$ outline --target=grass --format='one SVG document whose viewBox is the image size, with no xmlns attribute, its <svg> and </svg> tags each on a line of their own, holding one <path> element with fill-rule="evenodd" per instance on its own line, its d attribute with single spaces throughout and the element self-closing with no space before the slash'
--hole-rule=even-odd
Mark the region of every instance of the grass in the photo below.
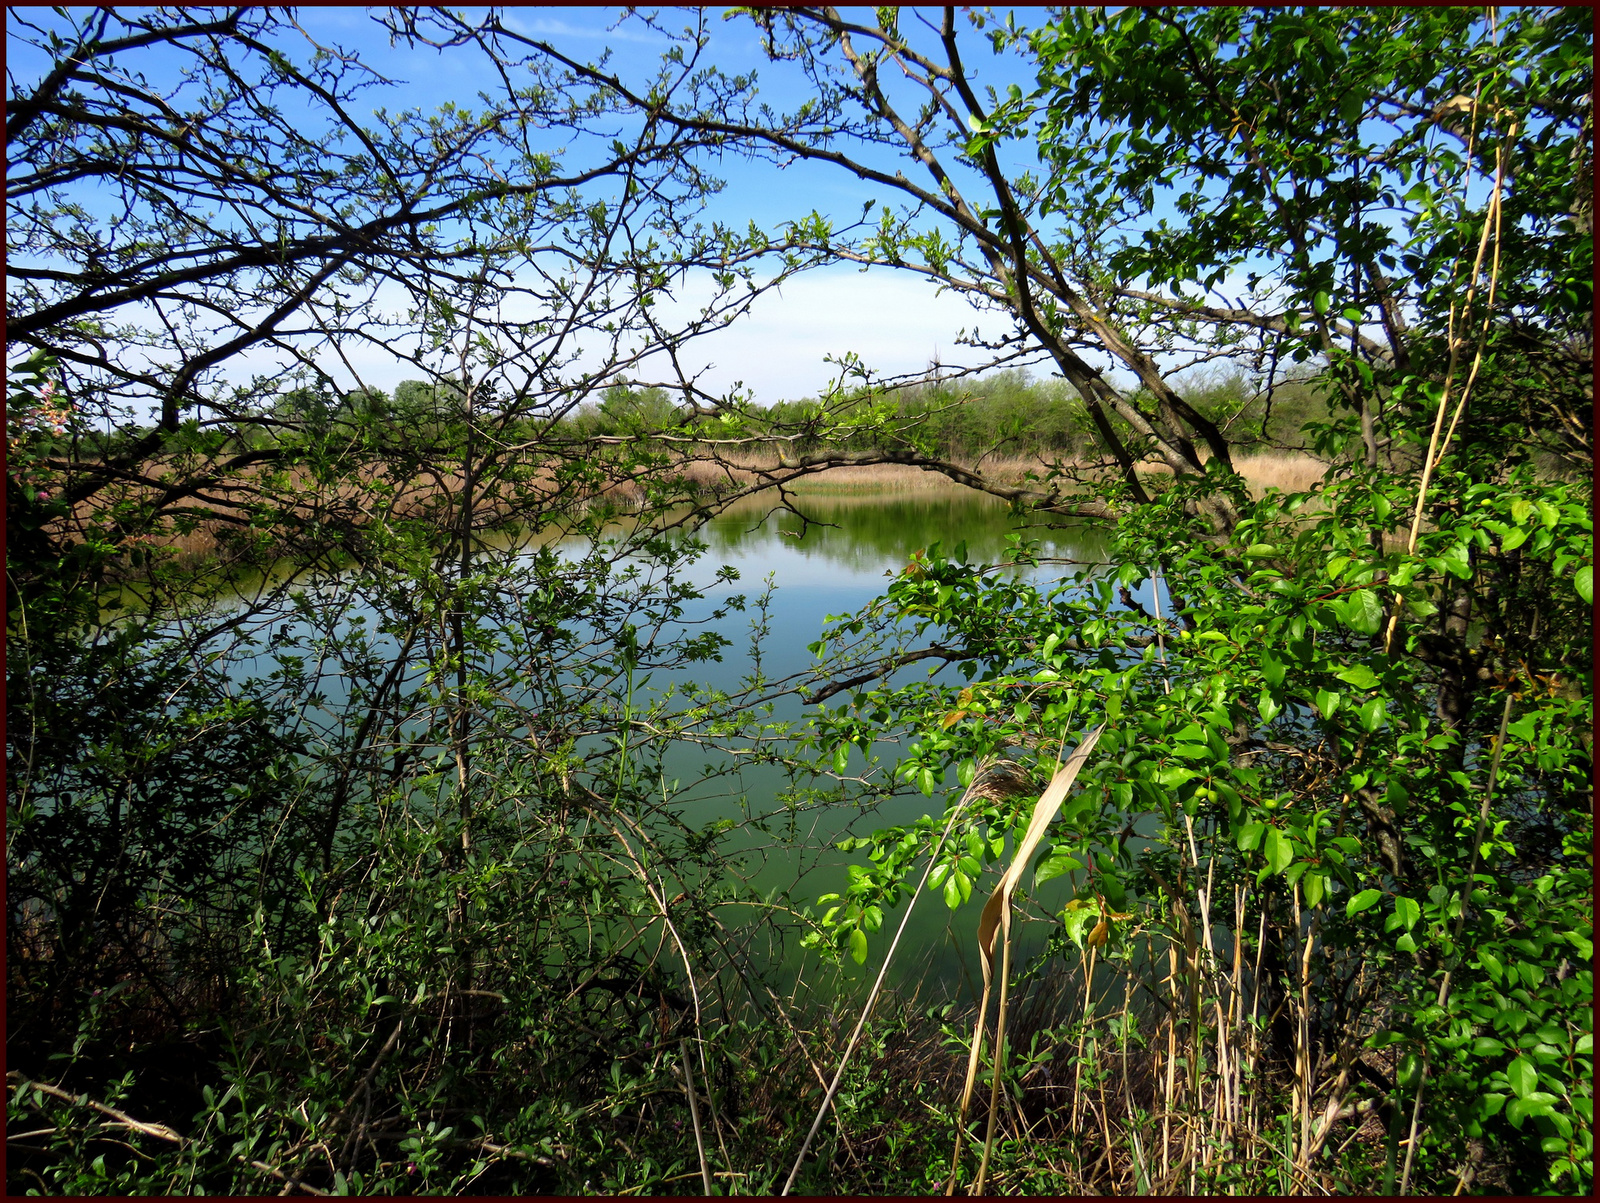
<svg viewBox="0 0 1600 1203">
<path fill-rule="evenodd" d="M 1216 931 L 1196 939 L 1158 907 L 1134 922 L 1112 924 L 1104 944 L 1060 947 L 1025 968 L 1013 984 L 1003 1043 L 1010 1049 L 963 1121 L 959 1109 L 979 1007 L 920 1001 L 915 985 L 885 992 L 869 1016 L 847 1003 L 808 1003 L 805 991 L 756 1003 L 729 981 L 726 1004 L 707 1017 L 705 1062 L 689 1049 L 690 1030 L 663 1031 L 641 1049 L 620 1030 L 594 1045 L 601 1063 L 623 1067 L 611 1095 L 601 1075 L 596 1094 L 520 1136 L 499 1134 L 517 1121 L 517 1098 L 541 1112 L 535 1050 L 517 1051 L 529 1036 L 515 1012 L 486 1022 L 476 1039 L 505 1058 L 490 1102 L 475 1103 L 493 1136 L 462 1128 L 412 1180 L 402 1141 L 435 1112 L 423 1104 L 417 1118 L 378 1137 L 367 1185 L 390 1191 L 609 1193 L 777 1193 L 826 1092 L 818 1072 L 853 1040 L 857 1055 L 841 1060 L 829 1118 L 795 1183 L 798 1194 L 940 1194 L 956 1171 L 950 1140 L 957 1131 L 990 1151 L 984 1188 L 991 1194 L 1341 1193 L 1377 1182 L 1390 1144 L 1382 1098 L 1329 1115 L 1305 1104 L 1312 1075 L 1339 1071 L 1312 1063 L 1295 963 L 1282 987 L 1269 995 L 1247 943 L 1261 917 L 1244 890 L 1213 907 L 1198 875 L 1165 912 L 1210 913 Z M 189 1110 L 155 1107 L 160 1088 L 131 1099 L 46 1086 L 42 1098 L 13 1078 L 12 1118 L 31 1132 L 78 1132 L 88 1158 L 134 1144 L 143 1158 L 170 1158 L 180 1185 L 186 1157 L 198 1158 L 199 1179 L 225 1185 L 229 1165 L 258 1191 L 278 1191 L 292 1178 L 321 1191 L 334 1186 L 324 1168 L 259 1156 L 239 1163 L 229 1139 L 199 1137 Z M 252 1105 L 295 1114 L 291 1073 L 284 1094 L 263 1077 Z M 14 1191 L 45 1163 L 21 1142 L 11 1149 Z M 205 1054 L 196 1053 L 185 1071 L 206 1082 Z M 522 1090 L 515 1085 L 519 1065 L 535 1071 Z M 337 1148 L 342 1134 L 308 1130 Z M 1379 1053 L 1368 1059 L 1381 1073 L 1393 1071 Z"/>
<path fill-rule="evenodd" d="M 961 488 L 942 473 L 910 465 L 890 464 L 836 466 L 799 479 L 786 487 L 801 494 L 868 494 L 882 492 L 944 492 Z M 1287 492 L 1304 491 L 1321 479 L 1328 465 L 1310 456 L 1301 454 L 1265 454 L 1237 459 L 1236 466 L 1258 498 L 1268 487 Z M 725 469 L 705 463 L 691 463 L 683 474 L 710 487 L 723 481 L 743 487 L 755 480 L 754 468 L 776 469 L 776 460 L 759 461 L 752 459 Z M 1051 464 L 1041 457 L 987 457 L 979 466 L 984 474 L 1001 483 L 1019 484 L 1030 471 L 1042 477 L 1050 470 Z M 1144 475 L 1170 475 L 1170 469 L 1163 463 L 1150 461 L 1140 465 L 1139 470 Z M 1086 465 L 1069 461 L 1064 466 L 1082 468 Z"/>
<path fill-rule="evenodd" d="M 1321 480 L 1329 465 L 1306 454 L 1265 453 L 1260 455 L 1242 456 L 1234 461 L 1236 469 L 1249 485 L 1253 497 L 1260 498 L 1269 487 L 1285 492 L 1304 492 Z M 1142 475 L 1171 475 L 1171 469 L 1164 463 L 1148 461 L 1138 468 Z"/>
<path fill-rule="evenodd" d="M 902 464 L 836 466 L 798 479 L 786 487 L 795 494 L 817 496 L 869 496 L 879 494 L 950 494 L 964 488 L 938 472 Z M 171 552 L 179 566 L 194 568 L 218 558 L 236 558 L 229 545 L 241 531 L 239 525 L 222 516 L 225 506 L 202 497 L 185 506 L 194 522 L 191 530 L 170 529 L 129 540 L 129 546 L 145 544 Z M 1320 479 L 1327 466 L 1309 456 L 1270 454 L 1240 459 L 1237 466 L 1257 498 L 1269 487 L 1287 492 L 1303 491 Z M 694 491 L 714 497 L 755 484 L 758 470 L 776 469 L 776 458 L 745 457 L 723 465 L 697 459 L 684 463 L 679 472 Z M 449 521 L 448 503 L 460 486 L 456 474 L 447 473 L 432 482 L 412 481 L 398 486 L 388 507 L 395 516 L 422 520 L 429 515 Z M 359 525 L 368 477 L 321 493 L 297 470 L 290 472 L 290 488 L 305 491 L 298 506 L 308 517 L 315 511 Z M 1043 477 L 1050 465 L 1038 457 L 990 457 L 980 465 L 983 472 L 1000 483 L 1019 484 L 1030 471 Z M 607 483 L 597 495 L 627 508 L 644 502 L 644 491 L 631 480 Z M 82 533 L 105 504 L 98 500 L 80 504 L 66 524 Z M 1150 462 L 1140 466 L 1141 474 L 1156 476 L 1171 474 L 1165 464 Z M 485 498 L 481 507 L 488 522 L 498 518 L 492 498 Z M 224 498 L 235 490 L 220 488 L 212 491 Z M 126 490 L 128 500 L 135 499 L 138 490 Z M 559 502 L 552 487 L 550 502 Z"/>
</svg>

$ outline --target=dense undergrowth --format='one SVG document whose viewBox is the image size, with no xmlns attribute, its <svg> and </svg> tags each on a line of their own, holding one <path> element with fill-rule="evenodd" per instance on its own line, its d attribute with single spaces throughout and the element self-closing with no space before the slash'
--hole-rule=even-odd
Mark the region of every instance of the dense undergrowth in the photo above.
<svg viewBox="0 0 1600 1203">
<path fill-rule="evenodd" d="M 8 117 L 7 798 L 8 1189 L 49 1194 L 292 1193 L 1579 1193 L 1593 1191 L 1592 44 L 1582 9 L 1142 9 L 1055 11 L 1035 30 L 946 9 L 944 28 L 802 8 L 745 13 L 773 68 L 801 71 L 808 101 L 790 115 L 756 104 L 755 78 L 717 70 L 705 13 L 684 34 L 629 16 L 670 48 L 645 87 L 483 16 L 406 8 L 373 15 L 393 45 L 462 57 L 486 84 L 482 110 L 370 104 L 392 82 L 319 45 L 281 9 L 9 12 L 19 66 Z M 813 632 L 776 629 L 771 596 L 708 568 L 697 524 L 761 487 L 807 522 L 795 485 L 831 466 L 921 465 L 1032 513 L 1099 523 L 1105 563 L 1045 565 L 1020 535 L 996 557 L 936 543 L 911 555 L 875 600 Z M 706 390 L 680 355 L 799 271 L 832 262 L 919 273 L 1001 315 L 1007 332 L 967 341 L 993 367 L 1048 362 L 1051 381 L 953 371 L 887 381 L 848 355 L 824 396 L 773 408 Z M 710 220 L 708 164 L 727 154 L 870 179 L 902 204 L 841 227 L 816 212 L 772 228 Z M 982 992 L 926 993 L 898 927 L 913 904 L 979 933 Z M 1327 471 L 1307 488 L 1251 490 L 1238 468 L 1259 447 L 1310 447 Z M 759 890 L 759 857 L 833 858 L 849 858 L 818 899 Z M 1020 56 L 1024 83 L 980 99 L 957 46 Z M 381 347 L 411 375 L 391 396 L 360 381 L 348 352 Z M 763 648 L 815 639 L 810 670 L 773 680 Z M 184 558 L 178 544 L 206 525 L 231 531 L 218 559 Z M 1022 485 L 983 474 L 985 456 L 1042 460 Z M 694 685 L 699 669 L 738 657 L 734 683 Z M 640 379 L 651 352 L 670 352 L 670 378 Z M 716 287 L 673 311 L 694 271 Z M 1024 964 L 1013 922 L 1046 938 Z M 812 707 L 802 722 L 775 717 L 791 693 Z"/>
<path fill-rule="evenodd" d="M 925 793 L 1007 746 L 1022 784 L 966 807 L 931 886 L 958 909 L 991 863 L 1004 862 L 1059 744 L 1091 712 L 1109 725 L 1034 874 L 1079 882 L 1043 958 L 1018 972 L 988 1182 L 1007 1193 L 1361 1190 L 1393 1184 L 1424 1065 L 1430 1082 L 1413 1182 L 1527 1192 L 1587 1172 L 1590 992 L 1588 831 L 1575 602 L 1540 601 L 1536 645 L 1515 598 L 1551 598 L 1551 577 L 1528 578 L 1484 637 L 1521 651 L 1522 699 L 1501 715 L 1476 702 L 1472 747 L 1431 724 L 1433 673 L 1384 654 L 1360 584 L 1279 586 L 1286 557 L 1325 557 L 1373 495 L 1352 484 L 1323 495 L 1309 521 L 1276 495 L 1257 507 L 1243 586 L 1198 555 L 1168 566 L 1161 624 L 1136 569 L 1052 590 L 929 551 L 868 611 L 828 633 L 839 674 L 929 637 L 966 649 L 962 683 L 869 688 L 806 733 L 766 722 L 744 697 L 690 689 L 645 703 L 635 676 L 718 652 L 719 639 L 670 625 L 695 591 L 637 577 L 603 545 L 575 564 L 507 556 L 477 562 L 459 646 L 448 633 L 459 602 L 370 569 L 344 570 L 337 605 L 282 585 L 243 608 L 245 637 L 214 662 L 115 621 L 87 642 L 20 643 L 13 652 L 13 782 L 8 960 L 13 1188 L 62 1193 L 251 1192 L 271 1187 L 378 1192 L 671 1192 L 776 1191 L 846 1044 L 859 993 L 784 987 L 765 965 L 793 941 L 866 959 L 934 837 L 935 820 L 845 843 L 876 850 L 821 917 L 745 886 L 731 830 L 782 834 L 809 807 L 870 804 L 888 784 L 846 772 L 851 741 Z M 971 1030 L 970 1003 L 905 995 L 880 999 L 795 1189 L 825 1193 L 942 1190 Z M 1477 531 L 1532 547 L 1521 573 L 1581 552 L 1586 507 L 1549 488 L 1477 494 L 1488 504 L 1438 521 L 1404 595 L 1414 613 L 1439 605 Z M 791 765 L 799 790 L 730 820 L 689 828 L 672 807 L 662 757 L 685 738 Z M 458 744 L 457 647 L 472 648 L 473 738 Z M 657 569 L 682 567 L 697 545 L 646 540 Z M 1112 549 L 1127 564 L 1153 527 L 1129 523 Z M 970 1148 L 985 1143 L 987 1091 L 966 1116 Z M 574 624 L 554 629 L 546 607 L 573 597 Z M 1471 909 L 1460 905 L 1468 860 L 1476 862 Z M 917 738 L 903 751 L 878 742 L 895 729 Z M 622 637 L 591 634 L 596 612 Z"/>
</svg>

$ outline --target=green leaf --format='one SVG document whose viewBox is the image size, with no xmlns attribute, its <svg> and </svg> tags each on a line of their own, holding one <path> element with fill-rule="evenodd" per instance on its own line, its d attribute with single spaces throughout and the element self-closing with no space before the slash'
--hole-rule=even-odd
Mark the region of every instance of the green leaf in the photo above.
<svg viewBox="0 0 1600 1203">
<path fill-rule="evenodd" d="M 1254 822 L 1245 825 L 1239 829 L 1236 838 L 1237 846 L 1241 852 L 1253 850 L 1260 846 L 1263 837 L 1268 828 L 1264 822 Z"/>
<path fill-rule="evenodd" d="M 1126 891 L 1120 879 L 1114 874 L 1108 870 L 1100 874 L 1100 887 L 1108 904 L 1114 909 L 1119 911 L 1126 909 Z"/>
<path fill-rule="evenodd" d="M 1385 701 L 1381 696 L 1370 699 L 1360 707 L 1359 712 L 1360 719 L 1363 729 L 1370 734 L 1375 732 L 1382 726 L 1386 716 Z"/>
<path fill-rule="evenodd" d="M 1285 677 L 1285 665 L 1269 652 L 1262 651 L 1260 655 L 1260 664 L 1263 678 L 1272 688 L 1277 688 L 1282 684 Z"/>
<path fill-rule="evenodd" d="M 1518 1055 L 1505 1070 L 1507 1079 L 1519 1099 L 1524 1099 L 1536 1090 L 1538 1077 L 1536 1066 L 1525 1056 Z"/>
<path fill-rule="evenodd" d="M 1585 565 L 1578 570 L 1574 576 L 1573 581 L 1575 590 L 1584 603 L 1593 605 L 1592 590 L 1592 565 Z"/>
<path fill-rule="evenodd" d="M 1359 664 L 1342 670 L 1335 674 L 1337 678 L 1357 689 L 1365 690 L 1375 688 L 1379 683 L 1379 679 L 1367 665 Z"/>
<path fill-rule="evenodd" d="M 1064 852 L 1054 851 L 1035 870 L 1035 885 L 1083 868 L 1082 863 Z"/>
<path fill-rule="evenodd" d="M 1062 913 L 1062 919 L 1067 935 L 1080 950 L 1084 949 L 1084 931 L 1090 924 L 1098 921 L 1099 916 L 1094 909 L 1084 906 L 1071 906 Z"/>
<path fill-rule="evenodd" d="M 1377 903 L 1382 897 L 1382 891 L 1375 889 L 1368 889 L 1362 891 L 1351 898 L 1347 904 L 1347 917 L 1351 917 L 1369 909 Z"/>
<path fill-rule="evenodd" d="M 1505 1110 L 1505 1115 L 1515 1129 L 1520 1130 L 1531 1108 L 1522 1098 L 1515 1098 L 1510 1101 Z"/>
<path fill-rule="evenodd" d="M 849 946 L 852 959 L 858 964 L 863 964 L 867 954 L 867 939 L 865 933 L 858 927 L 850 933 L 849 940 Z"/>
<path fill-rule="evenodd" d="M 1324 690 L 1318 690 L 1314 700 L 1317 711 L 1326 719 L 1330 719 L 1337 710 L 1341 699 L 1341 694 L 1337 692 Z"/>
<path fill-rule="evenodd" d="M 1475 1056 L 1482 1057 L 1495 1057 L 1505 1052 L 1505 1045 L 1500 1041 L 1491 1037 L 1482 1036 L 1475 1039 L 1472 1046 L 1472 1051 Z"/>
<path fill-rule="evenodd" d="M 1345 602 L 1342 615 L 1344 623 L 1358 633 L 1370 636 L 1376 634 L 1382 624 L 1383 612 L 1382 605 L 1376 593 L 1369 589 L 1361 589 L 1354 592 Z M 1357 686 L 1362 689 L 1371 686 Z"/>
<path fill-rule="evenodd" d="M 965 902 L 970 899 L 972 891 L 972 879 L 958 867 L 951 876 L 960 894 L 961 901 Z"/>
<path fill-rule="evenodd" d="M 1468 546 L 1464 543 L 1458 543 L 1436 558 L 1443 569 L 1463 580 L 1470 579 L 1472 572 Z"/>
<path fill-rule="evenodd" d="M 1409 931 L 1418 921 L 1420 917 L 1420 906 L 1416 900 L 1403 896 L 1396 896 L 1394 915 L 1399 921 L 1400 925 Z"/>
<path fill-rule="evenodd" d="M 1543 1115 L 1558 1130 L 1559 1136 L 1547 1138 L 1540 1145 L 1544 1151 L 1560 1151 L 1565 1148 L 1572 1135 L 1572 1126 L 1569 1118 L 1556 1108 L 1560 1101 L 1558 1096 L 1545 1092 L 1537 1092 L 1525 1102 L 1540 1105 L 1538 1110 L 1530 1109 L 1531 1115 Z"/>
<path fill-rule="evenodd" d="M 1513 738 L 1530 742 L 1535 738 L 1537 727 L 1537 714 L 1531 713 L 1506 726 L 1507 735 Z"/>
<path fill-rule="evenodd" d="M 1408 1052 L 1401 1059 L 1396 1069 L 1395 1082 L 1402 1090 L 1414 1091 L 1422 1084 L 1425 1065 L 1423 1060 L 1416 1052 Z"/>
<path fill-rule="evenodd" d="M 846 770 L 848 764 L 849 748 L 848 743 L 841 743 L 836 749 L 833 756 L 833 767 L 836 774 L 843 774 Z"/>
<path fill-rule="evenodd" d="M 1320 904 L 1324 895 L 1326 878 L 1322 874 L 1314 872 L 1307 872 L 1303 879 L 1303 888 L 1306 906 L 1314 908 Z"/>
<path fill-rule="evenodd" d="M 1266 857 L 1269 870 L 1274 874 L 1282 872 L 1291 863 L 1294 855 L 1292 843 L 1280 830 L 1274 827 L 1268 827 L 1263 840 L 1263 851 Z"/>
</svg>

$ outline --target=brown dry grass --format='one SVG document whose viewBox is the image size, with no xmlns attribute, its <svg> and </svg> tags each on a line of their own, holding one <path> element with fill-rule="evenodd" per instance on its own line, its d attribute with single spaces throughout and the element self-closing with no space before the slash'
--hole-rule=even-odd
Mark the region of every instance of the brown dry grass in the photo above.
<svg viewBox="0 0 1600 1203">
<path fill-rule="evenodd" d="M 1268 488 L 1276 488 L 1285 492 L 1301 492 L 1307 490 L 1322 478 L 1328 467 L 1324 462 L 1303 454 L 1291 455 L 1269 454 L 1242 459 L 1236 463 L 1240 473 L 1251 484 L 1253 493 L 1258 497 Z"/>
<path fill-rule="evenodd" d="M 889 464 L 836 466 L 798 479 L 788 486 L 792 491 L 841 493 L 941 491 L 960 487 L 940 472 L 911 465 Z M 1266 454 L 1240 458 L 1235 464 L 1257 498 L 1269 487 L 1287 492 L 1304 491 L 1323 477 L 1327 464 L 1303 454 Z M 727 467 L 703 461 L 687 463 L 682 474 L 711 488 L 727 482 L 742 486 L 755 481 L 754 469 L 774 470 L 779 466 L 776 457 L 749 457 L 734 458 Z M 1044 457 L 986 457 L 979 465 L 961 461 L 962 467 L 977 471 L 998 482 L 1013 485 L 1022 483 L 1030 471 L 1043 479 L 1052 466 Z M 1170 475 L 1170 470 L 1163 462 L 1147 461 L 1138 467 L 1143 475 Z M 1062 466 L 1090 473 L 1085 463 L 1068 460 Z"/>
<path fill-rule="evenodd" d="M 836 466 L 793 480 L 788 487 L 796 493 L 850 495 L 952 492 L 963 488 L 940 472 L 905 464 L 888 464 Z M 1257 498 L 1269 487 L 1287 491 L 1303 491 L 1320 479 L 1327 465 L 1306 455 L 1269 454 L 1243 458 L 1236 464 Z M 181 563 L 198 563 L 216 555 L 234 525 L 222 519 L 207 520 L 201 515 L 226 508 L 195 498 L 184 506 L 201 521 L 188 533 L 172 531 L 138 541 L 174 551 Z M 677 471 L 703 494 L 724 494 L 757 482 L 759 472 L 779 469 L 777 456 L 741 456 L 721 463 L 703 459 L 686 460 Z M 412 480 L 398 489 L 388 508 L 396 516 L 415 518 L 449 511 L 440 502 L 460 488 L 459 474 L 447 472 L 434 478 Z M 368 512 L 369 493 L 366 488 L 376 477 L 375 469 L 354 472 L 351 480 L 313 498 L 309 480 L 293 479 L 289 489 L 304 492 L 307 506 L 356 520 Z M 1045 478 L 1051 465 L 1040 457 L 989 457 L 977 465 L 963 464 L 1002 484 L 1022 484 L 1029 472 Z M 605 485 L 595 496 L 626 505 L 643 502 L 644 492 L 634 481 L 622 480 Z M 99 502 L 81 504 L 70 523 L 81 532 L 92 521 Z M 1170 475 L 1170 469 L 1157 461 L 1140 464 L 1141 475 Z M 238 483 L 238 491 L 248 493 L 258 484 L 248 473 Z M 555 496 L 549 480 L 536 478 L 523 487 L 546 488 Z M 225 497 L 237 490 L 220 487 L 207 492 Z M 1068 462 L 1063 467 L 1085 469 L 1085 465 Z"/>
<path fill-rule="evenodd" d="M 1250 486 L 1253 497 L 1260 498 L 1268 488 L 1275 488 L 1285 492 L 1305 491 L 1322 478 L 1328 467 L 1326 463 L 1304 454 L 1263 454 L 1235 459 L 1235 467 Z M 1171 475 L 1171 470 L 1164 462 L 1146 461 L 1138 467 L 1142 475 Z M 1201 460 L 1209 460 L 1210 456 L 1202 453 Z"/>
<path fill-rule="evenodd" d="M 942 473 L 902 464 L 834 467 L 795 482 L 790 488 L 799 492 L 832 492 L 839 493 L 889 491 L 901 492 L 946 490 L 959 487 Z M 1288 492 L 1305 491 L 1321 479 L 1328 465 L 1307 455 L 1268 454 L 1239 459 L 1235 465 L 1258 499 L 1269 487 Z M 1003 484 L 1021 484 L 1030 471 L 1043 478 L 1051 467 L 1044 459 L 1033 457 L 991 457 L 978 466 L 984 475 Z M 1171 470 L 1163 463 L 1148 461 L 1138 467 L 1142 475 L 1171 475 Z M 738 473 L 740 480 L 749 479 L 749 473 Z M 1065 466 L 1082 468 L 1086 466 L 1069 462 Z"/>
</svg>

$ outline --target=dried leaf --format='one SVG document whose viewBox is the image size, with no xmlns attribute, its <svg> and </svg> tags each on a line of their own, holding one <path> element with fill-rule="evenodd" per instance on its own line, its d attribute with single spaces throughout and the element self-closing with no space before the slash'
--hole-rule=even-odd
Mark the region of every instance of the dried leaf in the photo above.
<svg viewBox="0 0 1600 1203">
<path fill-rule="evenodd" d="M 1084 741 L 1058 770 L 1036 804 L 1025 835 L 1016 848 L 1010 865 L 985 906 L 980 918 L 978 940 L 985 985 L 991 980 L 995 935 L 1003 924 L 1008 926 L 1010 897 L 1080 771 L 1104 729 L 1104 722 L 1087 735 Z"/>
</svg>

